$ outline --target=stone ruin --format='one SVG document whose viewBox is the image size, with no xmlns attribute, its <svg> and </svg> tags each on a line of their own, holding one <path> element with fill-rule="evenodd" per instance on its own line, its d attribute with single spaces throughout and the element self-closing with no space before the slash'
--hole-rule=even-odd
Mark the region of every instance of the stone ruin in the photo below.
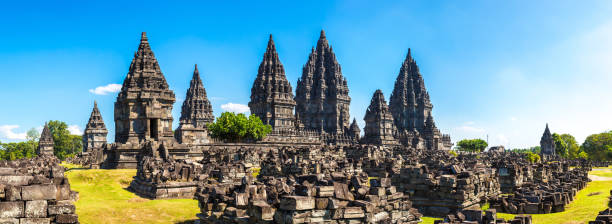
<svg viewBox="0 0 612 224">
<path fill-rule="evenodd" d="M 54 143 L 53 136 L 52 136 L 47 123 L 45 123 L 43 130 L 39 139 L 39 142 L 36 153 L 38 155 L 53 156 L 54 147 Z"/>
<path fill-rule="evenodd" d="M 75 207 L 72 203 L 78 199 L 78 192 L 71 191 L 69 181 L 64 175 L 65 168 L 59 165 L 59 160 L 53 156 L 43 156 L 30 159 L 23 159 L 11 161 L 0 161 L 0 223 L 78 223 L 78 217 L 75 213 Z"/>
<path fill-rule="evenodd" d="M 571 202 L 575 197 L 578 191 L 584 188 L 590 180 L 588 178 L 588 173 L 589 169 L 580 167 L 570 170 L 568 164 L 552 163 L 548 164 L 540 164 L 532 167 L 531 175 L 525 175 L 523 179 L 523 183 L 518 186 L 514 186 L 512 190 L 512 195 L 502 196 L 490 199 L 490 207 L 506 213 L 517 214 L 543 214 L 561 212 L 565 210 L 565 206 Z"/>
<path fill-rule="evenodd" d="M 349 179 L 345 176 L 325 177 L 321 175 L 303 175 L 294 179 L 270 177 L 255 181 L 248 176 L 244 176 L 240 185 L 204 186 L 196 196 L 200 204 L 201 212 L 198 216 L 203 223 L 338 223 L 418 223 L 421 216 L 416 209 L 412 208 L 410 202 L 402 192 L 397 192 L 393 186 L 387 181 L 383 182 L 372 180 L 367 184 L 368 176 L 355 176 Z"/>
<path fill-rule="evenodd" d="M 498 224 L 532 224 L 532 217 L 529 215 L 519 215 L 515 216 L 512 220 L 506 220 L 502 218 L 497 218 L 497 211 L 494 209 L 489 209 L 484 212 L 478 208 L 474 209 L 468 209 L 445 216 L 443 220 L 438 220 L 434 221 L 434 224 L 489 224 L 493 223 Z"/>
<path fill-rule="evenodd" d="M 599 213 L 595 220 L 596 221 L 590 221 L 589 224 L 612 224 L 612 190 L 610 190 L 610 195 L 611 195 L 609 199 L 609 208 L 606 209 L 600 212 Z"/>
<path fill-rule="evenodd" d="M 149 142 L 145 148 L 140 152 L 138 160 L 137 173 L 133 180 L 128 188 L 131 191 L 143 197 L 154 199 L 181 198 L 193 198 L 195 192 L 197 187 L 197 182 L 201 178 L 202 165 L 194 161 L 181 159 L 177 160 L 172 159 L 164 143 L 157 144 L 153 142 Z"/>
<path fill-rule="evenodd" d="M 553 160 L 556 156 L 556 152 L 554 140 L 547 124 L 546 123 L 546 127 L 540 142 L 541 150 L 541 159 L 544 161 Z"/>
<path fill-rule="evenodd" d="M 107 138 L 108 130 L 107 130 L 102 117 L 97 106 L 97 102 L 94 101 L 94 106 L 82 137 L 83 143 L 83 151 L 74 157 L 67 158 L 67 162 L 80 165 L 85 166 L 89 168 L 100 168 L 101 164 L 104 162 L 105 158 L 104 150 L 107 146 Z"/>
</svg>

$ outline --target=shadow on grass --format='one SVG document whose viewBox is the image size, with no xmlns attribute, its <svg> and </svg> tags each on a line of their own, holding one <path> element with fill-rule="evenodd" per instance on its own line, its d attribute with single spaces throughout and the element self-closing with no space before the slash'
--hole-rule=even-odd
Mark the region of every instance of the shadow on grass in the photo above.
<svg viewBox="0 0 612 224">
<path fill-rule="evenodd" d="M 192 224 L 196 223 L 197 220 L 195 219 L 193 220 L 187 220 L 174 223 L 176 224 Z"/>
<path fill-rule="evenodd" d="M 65 170 L 65 172 L 67 172 L 73 170 L 88 170 L 91 168 L 87 168 L 79 167 L 78 168 L 76 167 L 72 168 L 70 168 Z"/>
</svg>

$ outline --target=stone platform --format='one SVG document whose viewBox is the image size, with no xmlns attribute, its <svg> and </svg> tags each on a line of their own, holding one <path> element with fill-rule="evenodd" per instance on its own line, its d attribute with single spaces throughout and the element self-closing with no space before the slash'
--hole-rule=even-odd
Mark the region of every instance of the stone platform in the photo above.
<svg viewBox="0 0 612 224">
<path fill-rule="evenodd" d="M 161 183 L 155 183 L 149 182 L 145 180 L 141 180 L 139 177 L 135 177 L 128 188 L 133 192 L 142 197 L 153 199 L 176 199 L 178 198 L 189 199 L 193 198 L 197 188 L 197 181 L 172 181 Z"/>
</svg>

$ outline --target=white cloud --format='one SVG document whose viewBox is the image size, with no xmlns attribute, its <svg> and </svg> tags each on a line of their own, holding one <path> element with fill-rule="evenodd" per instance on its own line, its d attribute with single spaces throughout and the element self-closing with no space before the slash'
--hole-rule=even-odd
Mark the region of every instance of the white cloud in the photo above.
<svg viewBox="0 0 612 224">
<path fill-rule="evenodd" d="M 509 118 L 511 119 L 510 120 L 514 122 L 514 121 L 518 121 L 518 118 L 513 116 Z"/>
<path fill-rule="evenodd" d="M 0 138 L 3 138 L 11 140 L 25 140 L 26 138 L 26 132 L 20 133 L 15 133 L 14 130 L 15 129 L 19 128 L 19 125 L 0 125 Z"/>
<path fill-rule="evenodd" d="M 94 88 L 96 89 L 89 89 L 89 92 L 98 95 L 106 95 L 109 93 L 115 93 L 120 91 L 122 86 L 123 85 L 117 84 L 109 84 L 105 86 L 101 86 Z"/>
<path fill-rule="evenodd" d="M 209 98 L 211 99 L 209 100 L 214 101 L 218 101 L 227 100 L 227 98 L 225 97 L 219 97 L 213 96 Z"/>
<path fill-rule="evenodd" d="M 78 125 L 69 125 L 67 129 L 71 134 L 76 135 L 82 135 L 83 133 L 83 132 Z"/>
<path fill-rule="evenodd" d="M 456 129 L 467 132 L 484 132 L 486 131 L 482 128 L 472 126 L 464 125 L 465 126 L 461 126 Z"/>
<path fill-rule="evenodd" d="M 501 145 L 502 145 L 506 146 L 509 142 L 508 138 L 503 134 L 499 134 L 497 135 L 496 136 L 496 144 Z"/>
<path fill-rule="evenodd" d="M 231 103 L 227 103 L 227 104 L 220 105 L 222 109 L 229 112 L 242 113 L 248 113 L 250 112 L 250 108 L 246 105 L 242 104 Z"/>
<path fill-rule="evenodd" d="M 480 133 L 485 132 L 485 130 L 484 128 L 476 127 L 475 124 L 477 124 L 473 121 L 467 121 L 469 122 L 465 122 L 462 126 L 455 128 L 458 130 L 465 132 Z"/>
</svg>

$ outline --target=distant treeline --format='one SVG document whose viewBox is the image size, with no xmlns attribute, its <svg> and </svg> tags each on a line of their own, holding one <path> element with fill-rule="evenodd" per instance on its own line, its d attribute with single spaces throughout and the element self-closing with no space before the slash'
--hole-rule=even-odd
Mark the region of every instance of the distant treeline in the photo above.
<svg viewBox="0 0 612 224">
<path fill-rule="evenodd" d="M 555 143 L 556 154 L 564 158 L 573 159 L 581 158 L 599 161 L 612 161 L 612 131 L 597 134 L 593 134 L 587 137 L 584 142 L 580 145 L 576 141 L 575 137 L 569 134 L 561 134 L 553 133 L 553 139 Z M 488 147 L 487 142 L 481 139 L 465 139 L 456 143 L 455 149 L 460 151 L 477 152 L 482 152 Z M 540 145 L 528 148 L 520 148 L 510 149 L 510 151 L 527 154 L 528 158 L 533 161 L 539 160 L 539 155 L 541 150 Z"/>
<path fill-rule="evenodd" d="M 62 160 L 68 157 L 72 157 L 82 151 L 82 136 L 78 135 L 73 135 L 67 130 L 68 126 L 64 121 L 49 121 L 48 125 L 54 141 L 54 155 Z M 1 143 L 0 141 L 0 160 L 12 160 L 24 158 L 31 158 L 36 156 L 36 151 L 40 134 L 36 129 L 32 128 L 26 133 L 26 141 L 21 142 Z"/>
</svg>

